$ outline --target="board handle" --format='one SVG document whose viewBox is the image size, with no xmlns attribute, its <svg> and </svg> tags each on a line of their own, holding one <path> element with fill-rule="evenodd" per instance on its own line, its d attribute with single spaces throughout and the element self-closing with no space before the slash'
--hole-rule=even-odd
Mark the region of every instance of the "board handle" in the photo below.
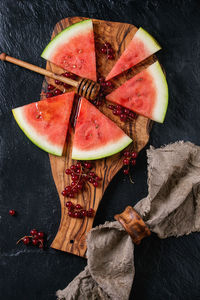
<svg viewBox="0 0 200 300">
<path fill-rule="evenodd" d="M 149 229 L 143 220 L 134 208 L 130 206 L 127 206 L 123 212 L 114 216 L 115 220 L 119 221 L 124 228 L 131 237 L 134 243 L 138 245 L 144 237 L 151 235 L 151 233 Z"/>
</svg>

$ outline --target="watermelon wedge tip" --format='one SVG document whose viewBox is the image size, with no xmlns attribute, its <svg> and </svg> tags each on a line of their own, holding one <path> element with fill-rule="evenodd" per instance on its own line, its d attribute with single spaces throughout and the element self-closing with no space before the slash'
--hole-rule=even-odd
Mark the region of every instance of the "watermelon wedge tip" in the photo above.
<svg viewBox="0 0 200 300">
<path fill-rule="evenodd" d="M 115 154 L 119 152 L 129 145 L 133 140 L 125 134 L 119 127 L 102 113 L 92 104 L 84 98 L 81 98 L 78 115 L 76 123 L 75 132 L 73 143 L 72 154 L 72 159 L 83 160 L 93 160 L 103 158 Z"/>
<path fill-rule="evenodd" d="M 118 60 L 109 73 L 106 78 L 106 81 L 116 76 L 134 66 L 161 49 L 161 47 L 155 39 L 145 30 L 141 27 L 140 27 L 135 34 L 125 50 L 124 51 Z"/>
<path fill-rule="evenodd" d="M 68 27 L 55 36 L 46 47 L 40 56 L 47 60 L 62 68 L 79 76 L 91 79 L 91 80 L 96 81 L 96 67 L 95 48 L 94 39 L 93 24 L 91 18 L 83 21 L 76 23 Z"/>
<path fill-rule="evenodd" d="M 61 95 L 46 99 L 19 107 L 12 110 L 15 119 L 19 126 L 28 138 L 36 145 L 47 152 L 58 156 L 62 155 L 65 143 L 72 106 L 73 104 L 74 92 L 70 92 Z"/>
</svg>

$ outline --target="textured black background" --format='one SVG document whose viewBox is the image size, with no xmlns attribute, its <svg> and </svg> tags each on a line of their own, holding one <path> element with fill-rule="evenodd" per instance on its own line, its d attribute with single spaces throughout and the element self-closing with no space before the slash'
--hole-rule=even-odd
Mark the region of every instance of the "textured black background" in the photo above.
<svg viewBox="0 0 200 300">
<path fill-rule="evenodd" d="M 19 129 L 11 114 L 12 108 L 39 100 L 43 77 L 10 64 L 0 62 L 0 97 L 1 101 L 0 136 L 1 140 L 0 157 L 0 187 L 1 191 L 0 212 L 0 299 L 43 300 L 55 299 L 55 291 L 66 286 L 86 265 L 86 260 L 75 256 L 50 249 L 44 252 L 34 248 L 16 245 L 16 240 L 35 227 L 48 233 L 49 245 L 58 229 L 60 217 L 59 201 L 50 170 L 48 155 L 32 144 Z M 156 147 L 179 140 L 189 140 L 199 145 L 200 114 L 200 1 L 164 1 L 78 0 L 49 1 L 33 0 L 0 0 L 0 51 L 4 51 L 11 55 L 44 67 L 46 62 L 39 56 L 49 41 L 54 26 L 60 19 L 70 16 L 83 16 L 131 23 L 145 28 L 159 41 L 163 48 L 158 56 L 166 71 L 169 87 L 170 101 L 165 123 L 163 125 L 155 124 L 151 133 L 150 143 Z M 159 240 L 155 235 L 142 242 L 135 250 L 136 274 L 130 299 L 139 300 L 190 300 L 200 299 L 200 235 L 196 233 L 177 239 Z M 128 204 L 133 205 L 147 194 L 147 167 L 145 149 L 140 155 L 134 173 L 135 185 L 130 184 L 121 172 L 115 177 L 104 196 L 95 219 L 95 224 L 103 223 L 107 220 L 113 220 L 114 214 L 122 211 Z M 11 207 L 18 211 L 18 217 L 9 216 L 8 211 Z"/>
</svg>

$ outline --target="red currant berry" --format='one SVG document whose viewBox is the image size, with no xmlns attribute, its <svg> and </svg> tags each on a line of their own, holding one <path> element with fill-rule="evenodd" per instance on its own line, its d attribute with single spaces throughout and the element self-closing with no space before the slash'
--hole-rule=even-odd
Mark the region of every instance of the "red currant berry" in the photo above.
<svg viewBox="0 0 200 300">
<path fill-rule="evenodd" d="M 98 187 L 98 182 L 94 181 L 93 184 L 94 187 Z"/>
<path fill-rule="evenodd" d="M 68 208 L 73 206 L 73 203 L 71 201 L 67 201 L 66 203 L 66 207 L 68 207 Z"/>
<path fill-rule="evenodd" d="M 47 87 L 48 90 L 54 90 L 55 87 L 53 85 L 49 84 Z"/>
<path fill-rule="evenodd" d="M 107 81 L 106 84 L 107 87 L 112 87 L 112 82 L 111 81 Z"/>
<path fill-rule="evenodd" d="M 33 238 L 32 241 L 32 243 L 35 247 L 38 243 L 38 239 Z"/>
<path fill-rule="evenodd" d="M 38 233 L 36 229 L 33 229 L 30 231 L 30 235 L 33 236 L 37 234 Z"/>
<path fill-rule="evenodd" d="M 128 108 L 127 110 L 125 107 L 124 112 L 125 114 L 129 115 L 130 112 Z"/>
<path fill-rule="evenodd" d="M 67 78 L 71 77 L 71 73 L 70 72 L 67 72 L 60 74 L 65 77 L 69 77 Z"/>
<path fill-rule="evenodd" d="M 67 186 L 66 185 L 65 190 L 67 193 L 71 192 L 71 188 L 72 190 L 71 186 Z"/>
<path fill-rule="evenodd" d="M 78 190 L 82 190 L 83 186 L 84 185 L 79 183 L 77 186 Z"/>
<path fill-rule="evenodd" d="M 72 211 L 68 211 L 68 216 L 73 217 L 74 216 L 74 212 Z"/>
<path fill-rule="evenodd" d="M 57 89 L 54 91 L 54 95 L 61 95 L 63 92 L 61 90 Z"/>
<path fill-rule="evenodd" d="M 131 165 L 135 166 L 136 164 L 136 160 L 135 159 L 131 159 Z"/>
<path fill-rule="evenodd" d="M 38 237 L 41 238 L 39 239 L 44 238 L 44 232 L 38 232 Z"/>
<path fill-rule="evenodd" d="M 122 154 L 126 157 L 130 157 L 131 156 L 130 151 L 126 151 Z"/>
<path fill-rule="evenodd" d="M 78 218 L 79 214 L 79 212 L 74 212 L 73 217 Z"/>
<path fill-rule="evenodd" d="M 16 211 L 12 209 L 10 211 L 9 209 L 9 213 L 12 217 L 13 216 L 16 214 Z"/>
<path fill-rule="evenodd" d="M 124 169 L 123 172 L 125 175 L 128 175 L 129 171 L 129 169 Z"/>
<path fill-rule="evenodd" d="M 55 80 L 55 84 L 60 85 L 64 84 L 60 81 L 58 80 L 57 80 Z"/>
<path fill-rule="evenodd" d="M 102 179 L 98 176 L 96 176 L 95 179 L 95 181 L 100 181 Z"/>
<path fill-rule="evenodd" d="M 95 173 L 93 172 L 89 172 L 89 176 L 92 177 L 96 176 L 95 175 Z"/>
<path fill-rule="evenodd" d="M 99 50 L 104 54 L 108 53 L 107 52 L 107 48 L 106 47 L 103 47 Z"/>
<path fill-rule="evenodd" d="M 116 107 L 113 105 L 108 105 L 108 108 L 112 110 Z"/>
<path fill-rule="evenodd" d="M 65 172 L 68 176 L 69 175 L 71 174 L 71 170 L 70 169 L 66 169 Z"/>
<path fill-rule="evenodd" d="M 88 181 L 93 184 L 94 183 L 94 179 L 93 178 L 89 178 L 89 180 Z"/>
<path fill-rule="evenodd" d="M 30 241 L 29 237 L 24 237 L 22 240 L 25 245 L 27 245 L 31 242 Z"/>
<path fill-rule="evenodd" d="M 133 152 L 132 151 L 131 156 L 133 159 L 137 158 L 138 155 L 137 152 Z"/>
<path fill-rule="evenodd" d="M 87 211 L 85 210 L 81 210 L 80 212 L 83 217 L 87 216 Z"/>
<path fill-rule="evenodd" d="M 73 193 L 77 193 L 78 191 L 78 189 L 76 185 L 73 189 Z"/>
<path fill-rule="evenodd" d="M 53 93 L 49 92 L 46 93 L 46 98 L 50 98 L 54 96 Z"/>
<path fill-rule="evenodd" d="M 114 55 L 112 54 L 108 54 L 107 57 L 109 60 L 113 60 L 114 59 Z"/>
<path fill-rule="evenodd" d="M 104 46 L 111 49 L 112 47 L 110 43 L 108 42 L 106 42 L 105 41 Z"/>
<path fill-rule="evenodd" d="M 38 233 L 37 233 L 33 235 L 33 238 L 38 239 L 39 237 L 38 238 Z"/>
<path fill-rule="evenodd" d="M 71 184 L 72 188 L 73 187 L 78 183 L 76 181 L 72 181 Z"/>
<path fill-rule="evenodd" d="M 66 83 L 63 83 L 63 85 L 66 89 L 67 88 L 70 86 Z"/>
<path fill-rule="evenodd" d="M 99 81 L 100 83 L 105 81 L 104 77 L 99 77 Z"/>
<path fill-rule="evenodd" d="M 63 190 L 61 194 L 65 197 L 66 195 L 67 197 L 68 192 L 65 190 Z"/>
<path fill-rule="evenodd" d="M 75 207 L 75 209 L 79 210 L 83 208 L 82 207 L 80 204 L 76 204 Z"/>
<path fill-rule="evenodd" d="M 71 165 L 70 168 L 72 170 L 74 170 L 76 168 L 75 165 Z"/>
<path fill-rule="evenodd" d="M 123 165 L 129 165 L 130 162 L 129 159 L 125 158 L 123 161 Z"/>
<path fill-rule="evenodd" d="M 70 193 L 69 193 L 68 197 L 70 198 L 74 198 L 74 193 L 72 192 Z"/>
<path fill-rule="evenodd" d="M 79 170 L 81 167 L 81 163 L 79 161 L 76 165 L 76 166 Z"/>
</svg>

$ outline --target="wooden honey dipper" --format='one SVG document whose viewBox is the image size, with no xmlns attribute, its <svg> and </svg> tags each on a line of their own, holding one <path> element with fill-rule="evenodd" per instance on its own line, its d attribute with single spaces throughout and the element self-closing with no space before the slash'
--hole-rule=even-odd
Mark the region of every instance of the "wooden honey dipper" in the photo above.
<svg viewBox="0 0 200 300">
<path fill-rule="evenodd" d="M 76 92 L 81 96 L 85 97 L 89 100 L 95 100 L 98 94 L 100 89 L 100 85 L 98 83 L 86 78 L 81 78 L 77 81 L 70 78 L 67 78 L 63 76 L 55 74 L 52 72 L 37 66 L 9 56 L 5 53 L 1 53 L 0 56 L 0 60 L 9 62 L 17 65 L 35 72 L 62 82 L 67 84 L 76 88 Z"/>
</svg>

